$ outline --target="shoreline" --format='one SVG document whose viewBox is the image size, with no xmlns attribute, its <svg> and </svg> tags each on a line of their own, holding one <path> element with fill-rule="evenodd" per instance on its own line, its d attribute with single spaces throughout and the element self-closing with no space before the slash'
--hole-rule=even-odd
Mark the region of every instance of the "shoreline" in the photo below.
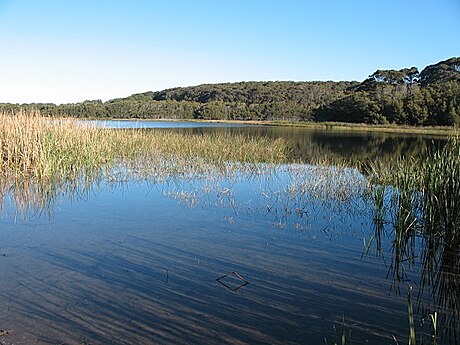
<svg viewBox="0 0 460 345">
<path fill-rule="evenodd" d="M 403 125 L 396 125 L 392 124 L 384 125 L 376 125 L 356 123 L 326 122 L 304 122 L 282 121 L 268 121 L 246 120 L 217 120 L 195 119 L 172 119 L 163 118 L 155 119 L 151 118 L 147 119 L 133 118 L 85 118 L 85 120 L 115 121 L 152 122 L 189 122 L 220 123 L 248 125 L 282 127 L 292 127 L 318 129 L 334 131 L 353 131 L 391 133 L 414 134 L 446 136 L 460 136 L 460 128 L 444 126 L 433 126 L 419 127 Z M 63 117 L 66 119 L 73 119 L 73 117 Z"/>
</svg>

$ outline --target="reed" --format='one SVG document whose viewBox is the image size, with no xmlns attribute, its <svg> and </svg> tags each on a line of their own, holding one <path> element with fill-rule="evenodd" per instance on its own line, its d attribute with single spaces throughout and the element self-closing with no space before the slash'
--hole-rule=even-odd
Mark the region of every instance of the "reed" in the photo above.
<svg viewBox="0 0 460 345">
<path fill-rule="evenodd" d="M 460 246 L 460 140 L 457 138 L 452 138 L 442 150 L 433 154 L 433 158 L 422 165 L 423 171 L 421 177 L 421 185 L 424 192 L 424 216 L 426 231 L 435 236 L 441 236 L 445 238 L 445 243 L 450 247 L 458 249 Z"/>
<path fill-rule="evenodd" d="M 404 158 L 396 161 L 390 166 L 375 162 L 367 165 L 367 172 L 375 185 L 374 190 L 376 213 L 375 222 L 376 237 L 381 235 L 385 228 L 391 229 L 392 245 L 391 265 L 388 274 L 394 277 L 395 287 L 406 279 L 406 266 L 422 268 L 418 297 L 419 306 L 424 298 L 428 301 L 433 301 L 436 311 L 431 317 L 433 332 L 433 343 L 437 343 L 437 337 L 447 337 L 452 333 L 455 340 L 458 336 L 460 304 L 458 285 L 460 249 L 460 140 L 452 136 L 441 150 L 432 152 L 423 159 Z M 410 301 L 409 310 L 411 331 L 408 343 L 415 344 L 412 307 Z M 386 189 L 390 202 L 382 203 L 382 189 Z M 438 324 L 443 326 L 438 331 Z"/>
<path fill-rule="evenodd" d="M 90 174 L 112 158 L 113 154 L 111 144 L 107 139 L 107 134 L 92 128 L 67 121 L 54 121 L 41 117 L 39 113 L 33 111 L 27 112 L 20 110 L 12 114 L 0 113 L 0 146 L 1 150 L 0 173 L 3 177 L 12 176 L 18 180 L 22 178 L 51 179 L 56 177 L 67 178 L 73 178 L 82 173 Z"/>
<path fill-rule="evenodd" d="M 105 179 L 119 181 L 128 178 L 147 178 L 157 181 L 176 176 L 183 178 L 195 178 L 248 171 L 260 171 L 260 162 L 269 163 L 279 163 L 285 161 L 290 149 L 284 140 L 223 134 L 199 135 L 140 129 L 107 129 L 68 119 L 57 120 L 44 117 L 37 111 L 20 109 L 12 113 L 0 112 L 0 209 L 5 198 L 11 198 L 19 210 L 34 206 L 38 209 L 45 209 L 52 201 L 57 194 L 74 190 L 81 194 L 87 186 L 98 179 Z"/>
<path fill-rule="evenodd" d="M 1 150 L 0 175 L 13 175 L 17 177 L 29 177 L 47 179 L 55 177 L 64 178 L 71 178 L 84 174 L 91 174 L 104 168 L 110 168 L 117 163 L 132 163 L 137 160 L 137 168 L 144 162 L 148 162 L 159 157 L 167 159 L 178 159 L 189 159 L 192 164 L 198 157 L 209 163 L 221 164 L 229 162 L 253 163 L 258 162 L 281 162 L 286 159 L 289 150 L 286 141 L 279 139 L 274 140 L 263 137 L 232 136 L 225 134 L 195 135 L 137 129 L 124 130 L 99 128 L 72 120 L 53 120 L 40 116 L 39 112 L 18 110 L 14 113 L 0 113 L 0 146 Z"/>
<path fill-rule="evenodd" d="M 391 186 L 395 188 L 394 199 L 396 214 L 395 230 L 397 234 L 406 233 L 413 231 L 418 231 L 424 235 L 440 237 L 445 238 L 446 245 L 457 249 L 460 245 L 460 140 L 456 138 L 450 138 L 442 150 L 432 152 L 426 159 L 401 158 L 390 166 L 372 162 L 366 166 L 370 179 L 379 186 Z"/>
<path fill-rule="evenodd" d="M 339 334 L 334 324 L 333 327 L 333 334 L 332 345 L 345 345 L 349 344 L 350 345 L 354 343 L 351 340 L 351 333 L 350 329 L 347 336 L 346 332 L 345 323 L 345 318 L 343 315 L 342 321 L 342 325 L 341 333 Z M 324 340 L 324 344 L 327 345 L 329 344 L 328 340 L 325 336 Z"/>
</svg>

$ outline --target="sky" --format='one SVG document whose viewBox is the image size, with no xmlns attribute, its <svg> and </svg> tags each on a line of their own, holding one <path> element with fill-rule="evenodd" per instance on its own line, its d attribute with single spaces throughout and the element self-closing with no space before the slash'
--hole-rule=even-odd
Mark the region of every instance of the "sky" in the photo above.
<svg viewBox="0 0 460 345">
<path fill-rule="evenodd" d="M 98 99 L 107 100 L 137 93 L 174 87 L 223 82 L 283 80 L 303 81 L 326 80 L 363 80 L 377 69 L 398 69 L 415 66 L 421 70 L 428 65 L 456 56 L 460 56 L 460 0 L 205 0 L 109 0 L 81 0 L 77 1 L 51 0 L 0 0 L 0 102 L 22 103 L 41 102 L 64 103 Z"/>
</svg>

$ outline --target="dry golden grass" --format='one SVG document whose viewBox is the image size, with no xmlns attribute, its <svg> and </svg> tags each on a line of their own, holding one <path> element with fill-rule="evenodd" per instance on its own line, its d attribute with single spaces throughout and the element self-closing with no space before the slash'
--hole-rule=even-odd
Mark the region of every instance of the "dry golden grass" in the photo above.
<svg viewBox="0 0 460 345">
<path fill-rule="evenodd" d="M 0 174 L 22 178 L 51 178 L 56 176 L 67 178 L 74 176 L 81 172 L 88 172 L 94 168 L 98 168 L 104 163 L 108 153 L 111 149 L 111 144 L 107 142 L 107 134 L 90 127 L 82 125 L 72 121 L 55 121 L 44 118 L 37 112 L 27 112 L 19 111 L 12 114 L 0 113 L 0 145 L 2 157 L 0 161 Z"/>
<path fill-rule="evenodd" d="M 69 119 L 52 119 L 41 116 L 38 111 L 29 111 L 19 110 L 13 113 L 0 112 L 0 208 L 5 196 L 13 197 L 16 205 L 27 208 L 27 204 L 44 205 L 50 202 L 56 194 L 75 189 L 83 189 L 93 181 L 100 178 L 115 180 L 135 177 L 150 178 L 156 181 L 176 175 L 194 178 L 221 173 L 235 172 L 244 169 L 253 169 L 260 162 L 278 163 L 286 160 L 289 149 L 287 143 L 282 139 L 274 140 L 263 137 L 232 136 L 224 134 L 196 135 L 144 129 L 108 129 Z"/>
<path fill-rule="evenodd" d="M 2 157 L 0 161 L 0 174 L 12 176 L 43 179 L 56 178 L 73 178 L 85 174 L 90 175 L 105 168 L 111 168 L 114 163 L 137 161 L 137 168 L 144 162 L 160 156 L 164 159 L 178 159 L 201 158 L 209 163 L 240 162 L 281 162 L 286 159 L 288 148 L 284 140 L 272 140 L 262 137 L 231 136 L 223 134 L 195 135 L 137 129 L 120 130 L 100 128 L 72 120 L 54 120 L 40 116 L 39 112 L 25 112 L 21 110 L 12 114 L 0 113 L 0 145 Z"/>
</svg>

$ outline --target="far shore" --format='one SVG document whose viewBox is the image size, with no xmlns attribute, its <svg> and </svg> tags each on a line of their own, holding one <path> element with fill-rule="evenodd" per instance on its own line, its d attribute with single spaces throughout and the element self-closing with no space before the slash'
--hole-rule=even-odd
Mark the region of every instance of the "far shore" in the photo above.
<svg viewBox="0 0 460 345">
<path fill-rule="evenodd" d="M 113 121 L 126 121 L 177 122 L 197 122 L 218 123 L 241 124 L 264 126 L 295 127 L 330 130 L 345 131 L 359 131 L 397 133 L 418 134 L 442 136 L 460 136 L 460 128 L 447 126 L 428 126 L 420 127 L 403 125 L 389 124 L 374 124 L 376 125 L 357 123 L 327 122 L 305 122 L 283 121 L 260 121 L 238 120 L 216 120 L 194 119 L 174 119 L 160 118 L 156 119 L 150 118 L 146 119 L 140 118 L 84 118 L 88 120 Z"/>
</svg>

